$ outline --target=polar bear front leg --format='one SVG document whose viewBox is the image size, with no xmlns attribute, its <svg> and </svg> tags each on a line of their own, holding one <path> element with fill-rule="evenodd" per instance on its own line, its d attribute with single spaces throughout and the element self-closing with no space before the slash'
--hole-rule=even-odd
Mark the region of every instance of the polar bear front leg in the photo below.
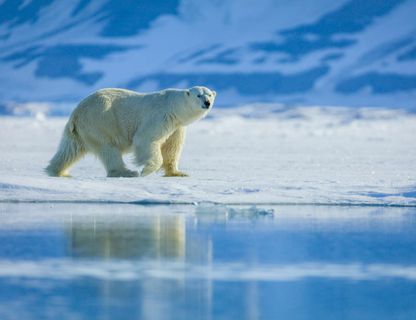
<svg viewBox="0 0 416 320">
<path fill-rule="evenodd" d="M 179 127 L 166 141 L 162 146 L 161 150 L 163 159 L 163 163 L 162 165 L 165 172 L 165 177 L 184 177 L 188 176 L 187 174 L 182 172 L 178 171 L 178 165 L 185 137 L 185 127 Z"/>
</svg>

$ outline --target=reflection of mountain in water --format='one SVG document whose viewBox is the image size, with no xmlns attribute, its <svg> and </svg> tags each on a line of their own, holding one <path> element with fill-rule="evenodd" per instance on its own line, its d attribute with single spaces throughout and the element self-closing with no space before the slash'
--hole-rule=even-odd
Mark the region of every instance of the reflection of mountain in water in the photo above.
<svg viewBox="0 0 416 320">
<path fill-rule="evenodd" d="M 46 0 L 26 1 L 0 0 L 0 80 L 3 84 L 0 88 L 1 101 L 76 101 L 97 88 L 112 86 L 121 86 L 144 91 L 167 87 L 181 87 L 200 84 L 214 87 L 219 93 L 218 104 L 240 103 L 250 101 L 279 101 L 348 104 L 394 104 L 415 105 L 409 98 L 416 90 L 416 28 L 413 22 L 416 2 L 411 0 L 346 0 L 338 1 L 322 0 L 307 2 L 299 0 L 289 1 L 260 0 L 255 2 L 249 0 L 207 1 L 188 0 L 150 1 L 91 1 L 87 0 L 69 1 Z"/>
</svg>

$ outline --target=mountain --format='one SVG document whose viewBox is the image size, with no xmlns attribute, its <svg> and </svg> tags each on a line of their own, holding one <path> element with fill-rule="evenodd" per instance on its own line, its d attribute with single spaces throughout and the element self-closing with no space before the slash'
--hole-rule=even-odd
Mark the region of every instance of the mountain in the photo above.
<svg viewBox="0 0 416 320">
<path fill-rule="evenodd" d="M 141 0 L 103 1 L 83 0 L 64 1 L 52 0 L 0 0 L 0 104 L 32 102 L 75 102 L 100 87 L 123 87 L 141 91 L 149 91 L 167 87 L 185 87 L 203 84 L 219 91 L 217 104 L 222 106 L 256 102 L 281 102 L 289 104 L 308 104 L 362 106 L 380 106 L 416 108 L 416 26 L 415 22 L 416 0 L 306 0 L 230 0 L 226 1 L 168 0 Z"/>
</svg>

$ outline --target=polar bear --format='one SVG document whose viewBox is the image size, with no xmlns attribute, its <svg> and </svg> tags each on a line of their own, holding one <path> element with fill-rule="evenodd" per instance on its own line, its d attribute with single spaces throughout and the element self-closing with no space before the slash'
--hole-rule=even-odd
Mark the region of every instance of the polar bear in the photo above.
<svg viewBox="0 0 416 320">
<path fill-rule="evenodd" d="M 185 126 L 205 116 L 212 107 L 217 93 L 203 86 L 197 86 L 189 89 L 166 89 L 161 91 L 145 94 L 123 89 L 111 88 L 99 90 L 81 101 L 71 115 L 69 120 L 65 127 L 58 150 L 45 170 L 50 176 L 69 176 L 68 169 L 85 154 L 89 152 L 96 154 L 105 167 L 108 177 L 136 177 L 140 174 L 136 171 L 128 170 L 123 162 L 122 154 L 130 151 L 134 152 L 136 165 L 143 166 L 140 176 L 147 176 L 163 167 L 166 176 L 187 176 L 178 170 L 178 164 L 185 136 Z"/>
</svg>

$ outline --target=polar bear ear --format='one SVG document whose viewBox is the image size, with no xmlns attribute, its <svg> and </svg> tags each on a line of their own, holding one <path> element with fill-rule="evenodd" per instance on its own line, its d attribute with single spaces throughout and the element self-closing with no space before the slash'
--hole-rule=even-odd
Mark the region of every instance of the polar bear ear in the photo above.
<svg viewBox="0 0 416 320">
<path fill-rule="evenodd" d="M 217 93 L 215 93 L 217 92 L 213 90 L 212 92 L 214 96 L 215 97 Z"/>
</svg>

